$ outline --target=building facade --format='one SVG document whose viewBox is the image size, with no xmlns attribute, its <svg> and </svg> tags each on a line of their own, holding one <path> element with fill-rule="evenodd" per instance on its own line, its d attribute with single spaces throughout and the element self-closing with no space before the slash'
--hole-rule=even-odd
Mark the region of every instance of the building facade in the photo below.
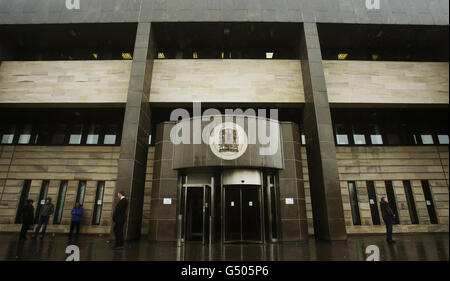
<svg viewBox="0 0 450 281">
<path fill-rule="evenodd" d="M 37 214 L 43 198 L 52 197 L 56 210 L 47 229 L 56 232 L 68 232 L 71 208 L 79 201 L 85 209 L 81 229 L 82 233 L 110 233 L 116 191 L 125 191 L 130 201 L 125 237 L 131 240 L 143 236 L 153 241 L 220 243 L 274 243 L 306 240 L 311 235 L 323 240 L 344 240 L 349 233 L 383 233 L 385 228 L 379 207 L 380 197 L 388 197 L 397 218 L 395 232 L 449 232 L 448 120 L 449 84 L 448 1 L 379 1 L 319 1 L 138 0 L 132 1 L 107 0 L 53 1 L 0 0 L 0 231 L 20 231 L 22 205 L 29 198 L 34 200 Z"/>
</svg>

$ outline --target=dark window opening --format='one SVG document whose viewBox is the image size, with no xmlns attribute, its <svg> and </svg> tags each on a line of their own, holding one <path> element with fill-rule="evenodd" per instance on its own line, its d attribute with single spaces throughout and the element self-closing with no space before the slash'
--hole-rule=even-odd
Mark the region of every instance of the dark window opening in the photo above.
<svg viewBox="0 0 450 281">
<path fill-rule="evenodd" d="M 381 224 L 380 219 L 380 215 L 379 215 L 377 199 L 376 192 L 374 184 L 374 181 L 368 181 L 366 182 L 368 194 L 370 207 L 373 225 L 379 225 Z"/>
<path fill-rule="evenodd" d="M 58 195 L 56 209 L 54 219 L 54 224 L 61 224 L 61 221 L 63 216 L 65 199 L 67 190 L 68 182 L 69 181 L 63 180 L 65 181 L 61 181 L 59 190 Z"/>
<path fill-rule="evenodd" d="M 120 145 L 120 139 L 123 121 L 124 110 L 120 108 L 114 109 L 50 109 L 2 109 L 0 112 L 0 144 L 5 145 L 40 145 L 44 146 L 53 145 Z"/>
<path fill-rule="evenodd" d="M 99 181 L 97 185 L 96 195 L 94 204 L 94 208 L 92 221 L 92 225 L 100 225 L 101 220 L 101 216 L 103 201 L 104 192 L 105 188 L 105 182 L 103 181 Z"/>
<path fill-rule="evenodd" d="M 23 220 L 22 216 L 23 214 L 23 209 L 25 206 L 27 202 L 29 194 L 31 182 L 31 180 L 24 180 L 22 189 L 19 202 L 18 205 L 15 221 L 15 224 L 21 224 Z"/>
<path fill-rule="evenodd" d="M 78 189 L 77 194 L 76 201 L 74 202 L 78 203 L 77 202 L 81 204 L 79 205 L 83 205 L 86 191 L 86 181 L 79 181 Z"/>
<path fill-rule="evenodd" d="M 349 193 L 351 209 L 353 222 L 353 225 L 361 225 L 361 220 L 359 208 L 357 192 L 355 182 L 351 181 L 347 183 L 349 184 L 348 185 Z"/>
<path fill-rule="evenodd" d="M 430 187 L 428 180 L 422 180 L 421 182 L 422 188 L 424 195 L 428 213 L 430 218 L 430 223 L 433 224 L 438 224 L 438 220 L 435 209 L 434 204 L 434 203 Z"/>
<path fill-rule="evenodd" d="M 137 24 L 133 23 L 91 23 L 89 24 L 44 24 L 22 25 L 0 25 L 0 38 L 2 38 L 0 45 L 0 61 L 45 61 L 68 60 L 117 60 L 132 59 L 137 29 Z"/>
<path fill-rule="evenodd" d="M 413 224 L 419 224 L 419 220 L 418 217 L 415 203 L 414 198 L 413 192 L 410 181 L 406 180 L 403 181 L 403 182 L 405 193 L 406 198 L 410 216 L 411 222 Z"/>
<path fill-rule="evenodd" d="M 385 181 L 385 184 L 387 196 L 389 203 L 390 206 L 392 210 L 395 215 L 395 219 L 394 217 L 393 222 L 394 224 L 398 224 L 400 223 L 399 218 L 396 200 L 395 194 L 393 186 L 392 181 L 388 180 L 389 181 Z"/>
<path fill-rule="evenodd" d="M 37 203 L 37 207 L 35 215 L 35 222 L 38 223 L 40 212 L 42 206 L 45 205 L 48 192 L 49 184 L 49 180 L 43 180 L 42 183 L 39 196 L 39 199 Z"/>
</svg>

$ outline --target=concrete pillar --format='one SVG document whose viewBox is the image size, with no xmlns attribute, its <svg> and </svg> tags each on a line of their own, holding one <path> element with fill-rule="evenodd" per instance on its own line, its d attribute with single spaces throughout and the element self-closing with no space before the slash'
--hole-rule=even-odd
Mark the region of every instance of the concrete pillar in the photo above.
<svg viewBox="0 0 450 281">
<path fill-rule="evenodd" d="M 151 84 L 153 65 L 154 51 L 151 32 L 151 23 L 139 23 L 138 25 L 129 86 L 123 127 L 119 161 L 118 166 L 118 176 L 115 189 L 115 197 L 118 191 L 124 191 L 129 201 L 127 220 L 125 227 L 125 239 L 130 240 L 139 239 L 141 231 L 142 215 L 146 169 L 147 163 L 148 142 L 150 131 L 150 116 L 149 97 Z M 114 207 L 117 203 L 119 199 L 115 198 Z"/>
<path fill-rule="evenodd" d="M 305 132 L 311 195 L 315 235 L 316 239 L 325 240 L 342 240 L 346 239 L 346 234 L 345 223 L 336 156 L 336 151 L 326 84 L 324 75 L 320 45 L 317 27 L 316 23 L 304 23 L 301 34 L 300 49 L 303 81 L 305 96 L 305 106 L 303 115 L 303 119 Z"/>
</svg>

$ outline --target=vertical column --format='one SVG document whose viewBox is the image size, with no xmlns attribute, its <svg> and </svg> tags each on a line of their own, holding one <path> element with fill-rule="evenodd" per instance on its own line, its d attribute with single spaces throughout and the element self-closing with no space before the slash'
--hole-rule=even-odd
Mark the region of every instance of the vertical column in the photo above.
<svg viewBox="0 0 450 281">
<path fill-rule="evenodd" d="M 142 216 L 148 146 L 148 140 L 150 132 L 150 117 L 149 96 L 151 84 L 153 65 L 154 51 L 151 32 L 151 23 L 138 23 L 137 32 L 127 99 L 118 167 L 118 174 L 114 197 L 121 190 L 125 191 L 129 200 L 129 204 L 127 218 L 127 222 L 125 226 L 125 240 L 131 240 L 139 238 L 141 230 Z M 115 197 L 114 206 L 118 203 Z"/>
<path fill-rule="evenodd" d="M 342 240 L 346 239 L 346 231 L 337 164 L 336 157 L 336 150 L 334 140 L 330 110 L 328 99 L 317 27 L 316 23 L 304 23 L 301 35 L 300 50 L 303 80 L 305 96 L 305 105 L 303 117 L 305 132 L 311 195 L 314 224 L 314 228 L 316 239 L 327 240 Z"/>
</svg>

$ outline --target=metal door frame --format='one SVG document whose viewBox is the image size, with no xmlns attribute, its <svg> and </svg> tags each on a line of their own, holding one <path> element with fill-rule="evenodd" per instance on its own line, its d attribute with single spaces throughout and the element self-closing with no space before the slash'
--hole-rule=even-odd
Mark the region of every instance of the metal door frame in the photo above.
<svg viewBox="0 0 450 281">
<path fill-rule="evenodd" d="M 245 185 L 231 185 L 223 186 L 223 176 L 221 176 L 221 239 L 223 244 L 232 243 L 252 243 L 263 244 L 265 240 L 265 228 L 264 209 L 265 209 L 263 197 L 263 185 L 251 185 L 252 187 L 256 187 L 258 190 L 258 198 L 260 206 L 260 211 L 259 209 L 260 217 L 260 226 L 261 240 L 257 241 L 249 240 L 243 240 L 242 220 L 243 222 L 242 215 L 242 191 L 245 187 Z M 226 195 L 225 188 L 230 187 L 234 187 L 240 187 L 240 210 L 241 236 L 241 240 L 225 240 L 225 225 L 226 217 L 225 213 L 226 203 Z M 260 171 L 261 183 L 263 183 L 262 178 L 264 174 Z"/>
<path fill-rule="evenodd" d="M 214 196 L 214 177 L 211 178 L 211 184 L 206 184 L 202 185 L 196 184 L 188 184 L 188 176 L 182 175 L 179 180 L 178 198 L 183 198 L 184 207 L 185 208 L 181 209 L 181 199 L 178 204 L 177 209 L 177 243 L 180 244 L 181 243 L 192 242 L 194 241 L 187 241 L 187 219 L 186 215 L 187 211 L 187 193 L 190 188 L 203 188 L 203 204 L 202 208 L 203 218 L 202 217 L 203 225 L 202 244 L 206 244 L 208 242 L 210 244 L 214 241 L 212 239 L 214 228 L 213 224 Z M 206 189 L 210 188 L 210 202 L 206 202 Z M 208 208 L 210 209 L 209 216 L 207 218 L 206 209 L 206 204 L 204 203 L 208 203 Z M 208 241 L 205 238 L 207 230 L 209 232 L 208 237 Z M 209 224 L 209 229 L 206 229 L 206 222 L 210 223 Z M 183 192 L 183 187 L 184 189 L 184 195 Z"/>
</svg>

